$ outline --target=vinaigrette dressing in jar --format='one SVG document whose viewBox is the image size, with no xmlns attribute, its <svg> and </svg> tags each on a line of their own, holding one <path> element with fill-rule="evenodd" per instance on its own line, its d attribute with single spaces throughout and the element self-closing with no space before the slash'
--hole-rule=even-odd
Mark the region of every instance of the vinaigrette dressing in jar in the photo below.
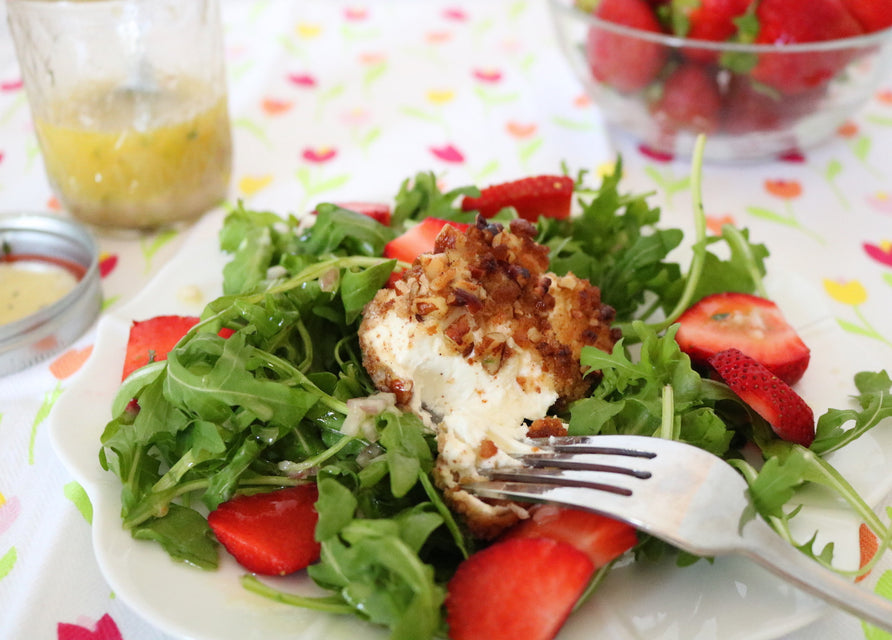
<svg viewBox="0 0 892 640">
<path fill-rule="evenodd" d="M 219 0 L 95 0 L 74 2 L 62 0 L 6 0 L 7 14 L 48 180 L 63 208 L 75 217 L 99 229 L 149 230 L 195 219 L 224 200 L 229 188 L 232 150 Z"/>
<path fill-rule="evenodd" d="M 49 180 L 68 210 L 82 221 L 101 227 L 153 228 L 175 221 L 194 219 L 223 200 L 229 184 L 232 148 L 226 96 L 208 99 L 213 93 L 200 81 L 174 77 L 168 84 L 156 84 L 148 89 L 132 89 L 108 84 L 79 87 L 46 107 L 44 117 L 36 119 L 35 126 Z"/>
</svg>

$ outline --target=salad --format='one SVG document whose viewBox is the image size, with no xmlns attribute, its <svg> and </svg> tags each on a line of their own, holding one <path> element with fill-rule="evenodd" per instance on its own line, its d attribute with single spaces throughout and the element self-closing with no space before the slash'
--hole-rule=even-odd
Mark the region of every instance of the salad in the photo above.
<svg viewBox="0 0 892 640">
<path fill-rule="evenodd" d="M 360 211 L 358 205 L 319 204 L 311 221 L 235 206 L 220 232 L 221 249 L 232 257 L 223 272 L 223 295 L 207 305 L 203 314 L 166 335 L 150 322 L 144 344 L 152 354 L 123 380 L 102 438 L 101 465 L 121 478 L 122 522 L 135 538 L 158 542 L 173 558 L 207 570 L 216 568 L 223 547 L 247 568 L 242 584 L 255 593 L 297 606 L 352 615 L 389 629 L 392 638 L 458 637 L 454 606 L 459 575 L 487 550 L 504 548 L 503 541 L 473 535 L 459 514 L 451 510 L 433 476 L 437 455 L 436 437 L 417 414 L 387 403 L 367 402 L 380 395 L 363 363 L 358 334 L 366 305 L 410 264 L 393 255 L 393 247 L 427 247 L 431 217 L 444 226 L 475 225 L 484 191 L 472 186 L 443 192 L 432 173 L 420 173 L 402 184 L 391 208 Z M 572 273 L 597 285 L 623 336 L 610 351 L 584 347 L 580 359 L 587 371 L 600 371 L 600 384 L 556 414 L 570 434 L 629 433 L 682 439 L 726 458 L 747 478 L 756 510 L 785 538 L 818 561 L 829 565 L 833 549 L 793 540 L 789 522 L 796 517 L 795 492 L 806 483 L 817 483 L 837 493 L 887 546 L 890 529 L 824 458 L 892 415 L 891 381 L 886 371 L 858 373 L 856 407 L 826 411 L 806 444 L 787 439 L 725 383 L 714 379 L 678 345 L 679 318 L 706 297 L 726 292 L 761 295 L 767 248 L 751 240 L 747 231 L 726 226 L 720 236 L 706 236 L 702 208 L 696 203 L 693 257 L 687 266 L 669 259 L 684 237 L 680 230 L 660 228 L 660 211 L 648 204 L 646 196 L 621 193 L 622 163 L 593 187 L 585 174 L 562 178 L 578 211 L 567 217 L 559 206 L 534 219 L 535 241 L 548 249 L 549 269 L 556 274 Z M 672 553 L 682 565 L 698 561 L 642 534 L 630 540 L 624 527 L 602 522 L 609 534 L 596 550 L 617 552 L 574 579 L 581 587 L 564 595 L 573 602 L 591 596 L 620 553 L 641 563 Z M 260 503 L 271 495 L 294 514 L 289 566 L 270 562 Z M 286 573 L 301 565 L 328 595 L 316 598 L 283 593 L 256 578 L 255 573 Z M 563 544 L 550 556 L 540 543 L 511 542 L 528 557 L 557 558 L 552 567 L 581 564 Z M 496 209 L 486 224 L 506 225 L 525 212 L 525 198 Z M 359 405 L 365 417 L 361 430 L 344 429 Z M 564 186 L 548 200 L 566 202 Z M 503 587 L 516 596 L 515 585 L 507 579 Z"/>
</svg>

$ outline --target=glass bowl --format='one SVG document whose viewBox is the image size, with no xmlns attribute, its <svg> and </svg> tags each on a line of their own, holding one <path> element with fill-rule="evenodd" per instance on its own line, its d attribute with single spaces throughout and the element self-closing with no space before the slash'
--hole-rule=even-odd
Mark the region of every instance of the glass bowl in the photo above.
<svg viewBox="0 0 892 640">
<path fill-rule="evenodd" d="M 610 127 L 628 134 L 654 152 L 689 156 L 700 133 L 708 135 L 703 157 L 711 161 L 756 161 L 804 150 L 826 140 L 872 96 L 881 81 L 888 77 L 892 55 L 892 29 L 840 40 L 782 45 L 725 43 L 688 39 L 636 29 L 601 20 L 573 6 L 572 0 L 548 0 L 560 45 L 571 66 Z"/>
</svg>

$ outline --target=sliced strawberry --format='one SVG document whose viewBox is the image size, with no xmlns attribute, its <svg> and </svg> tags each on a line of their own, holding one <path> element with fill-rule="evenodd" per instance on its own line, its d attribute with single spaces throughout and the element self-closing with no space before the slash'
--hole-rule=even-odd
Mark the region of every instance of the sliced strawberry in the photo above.
<svg viewBox="0 0 892 640">
<path fill-rule="evenodd" d="M 681 349 L 690 356 L 693 363 L 700 366 L 705 365 L 710 357 L 721 351 L 731 348 L 736 348 L 759 362 L 788 384 L 794 384 L 801 378 L 807 367 L 810 359 L 810 350 L 787 321 L 775 303 L 769 300 L 749 294 L 728 292 L 709 295 L 693 305 L 678 318 L 679 328 L 675 337 Z"/>
<path fill-rule="evenodd" d="M 692 62 L 687 62 L 676 69 L 668 76 L 663 84 L 660 96 L 651 107 L 651 111 L 662 130 L 671 133 L 684 130 L 701 133 L 713 133 L 718 127 L 721 115 L 722 100 L 716 73 L 711 68 Z"/>
<path fill-rule="evenodd" d="M 815 436 L 815 422 L 812 409 L 794 390 L 757 361 L 736 349 L 726 349 L 709 358 L 709 364 L 736 395 L 769 423 L 777 436 L 784 440 L 796 443 L 806 447 L 810 446 Z"/>
<path fill-rule="evenodd" d="M 590 512 L 551 505 L 541 505 L 533 510 L 530 518 L 521 521 L 503 534 L 502 539 L 542 537 L 569 543 L 587 554 L 596 569 L 600 568 L 614 560 L 637 544 L 637 536 L 635 528 L 623 522 Z"/>
<path fill-rule="evenodd" d="M 666 61 L 668 48 L 659 43 L 647 41 L 639 37 L 594 26 L 588 30 L 586 45 L 586 56 L 593 76 L 599 81 L 623 93 L 633 93 L 641 90 L 653 81 Z M 653 33 L 659 33 L 663 31 L 655 13 L 646 0 L 601 0 L 594 12 L 595 16 L 605 21 Z"/>
<path fill-rule="evenodd" d="M 130 329 L 122 376 L 122 380 L 126 378 L 135 370 L 151 362 L 166 360 L 167 355 L 193 326 L 199 322 L 199 318 L 194 316 L 163 315 L 140 321 L 134 321 Z M 232 334 L 232 330 L 224 328 L 219 331 L 219 335 L 225 338 Z"/>
<path fill-rule="evenodd" d="M 848 11 L 861 25 L 865 32 L 873 32 L 882 30 L 892 26 L 892 0 L 841 0 Z"/>
<path fill-rule="evenodd" d="M 594 567 L 586 554 L 567 543 L 545 538 L 516 538 L 497 542 L 471 556 L 461 564 L 447 586 L 446 606 L 449 637 L 453 640 L 548 640 L 555 637 L 594 573 Z"/>
<path fill-rule="evenodd" d="M 302 569 L 316 561 L 320 553 L 320 546 L 314 537 L 318 515 L 314 506 L 319 497 L 316 484 L 306 484 L 253 495 L 239 495 L 221 504 L 208 515 L 208 522 L 217 539 L 240 564 L 250 571 L 264 575 L 286 575 Z"/>
<path fill-rule="evenodd" d="M 575 181 L 568 176 L 550 175 L 540 175 L 490 186 L 481 190 L 480 197 L 464 197 L 461 206 L 464 211 L 477 211 L 486 218 L 490 218 L 506 207 L 514 207 L 519 217 L 535 223 L 540 216 L 561 219 L 567 218 L 570 214 Z"/>
<path fill-rule="evenodd" d="M 134 321 L 131 325 L 123 370 L 122 379 L 126 378 L 135 370 L 151 362 L 165 360 L 168 353 L 191 328 L 199 321 L 199 317 L 187 316 L 165 315 L 155 317 L 142 321 Z"/>
<path fill-rule="evenodd" d="M 470 225 L 436 218 L 428 217 L 385 245 L 383 253 L 384 257 L 396 259 L 410 263 L 419 255 L 433 250 L 436 238 L 445 225 L 450 225 L 462 231 L 466 230 Z"/>
<path fill-rule="evenodd" d="M 759 26 L 756 44 L 790 44 L 833 40 L 856 36 L 863 33 L 863 28 L 847 10 L 840 0 L 760 0 L 756 12 Z M 851 50 L 840 49 L 827 51 L 814 51 L 798 54 L 786 52 L 761 54 L 758 62 L 751 72 L 752 78 L 784 94 L 793 95 L 825 85 L 851 60 L 855 52 Z"/>
</svg>

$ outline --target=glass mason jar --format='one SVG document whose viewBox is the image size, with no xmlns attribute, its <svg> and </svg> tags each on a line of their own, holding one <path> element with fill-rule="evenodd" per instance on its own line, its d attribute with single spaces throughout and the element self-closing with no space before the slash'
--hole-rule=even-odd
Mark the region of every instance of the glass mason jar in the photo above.
<svg viewBox="0 0 892 640">
<path fill-rule="evenodd" d="M 75 217 L 96 227 L 111 229 L 153 229 L 196 218 L 219 203 L 228 192 L 232 158 L 231 130 L 228 111 L 222 28 L 218 0 L 7 0 L 8 18 L 48 179 L 62 206 Z"/>
</svg>

